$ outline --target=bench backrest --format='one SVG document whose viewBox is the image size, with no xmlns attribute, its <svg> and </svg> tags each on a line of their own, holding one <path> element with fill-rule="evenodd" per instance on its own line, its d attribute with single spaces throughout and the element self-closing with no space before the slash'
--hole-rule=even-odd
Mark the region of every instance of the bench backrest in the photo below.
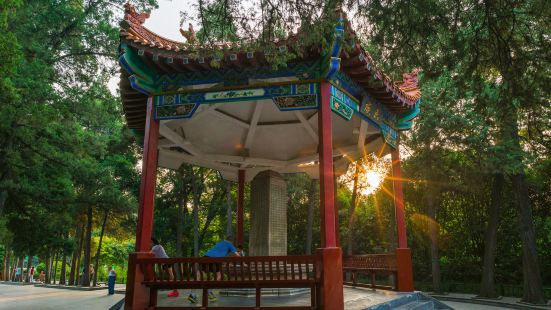
<svg viewBox="0 0 551 310">
<path fill-rule="evenodd" d="M 157 282 L 161 283 L 169 281 L 167 273 L 162 271 L 168 267 L 172 267 L 175 278 L 174 282 L 190 285 L 207 282 L 226 282 L 237 281 L 244 283 L 256 284 L 276 281 L 282 284 L 289 282 L 295 284 L 316 282 L 320 277 L 317 266 L 316 256 L 251 256 L 247 257 L 235 257 L 213 258 L 206 257 L 196 258 L 170 258 L 166 259 L 152 258 L 140 258 L 137 262 L 144 272 L 145 280 L 149 285 Z M 222 280 L 216 281 L 215 271 L 220 271 L 223 275 Z"/>
<path fill-rule="evenodd" d="M 396 254 L 369 254 L 365 255 L 361 255 L 343 256 L 343 270 L 375 270 L 396 271 L 397 267 L 396 262 Z"/>
</svg>

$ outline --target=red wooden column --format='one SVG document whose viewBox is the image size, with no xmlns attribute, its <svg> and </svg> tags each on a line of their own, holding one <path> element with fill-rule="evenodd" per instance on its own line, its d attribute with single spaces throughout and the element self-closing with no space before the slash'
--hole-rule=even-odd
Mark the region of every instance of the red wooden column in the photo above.
<svg viewBox="0 0 551 310">
<path fill-rule="evenodd" d="M 244 190 L 245 174 L 245 170 L 238 170 L 238 186 L 237 209 L 237 226 L 236 245 L 243 245 L 243 224 L 244 202 Z"/>
<path fill-rule="evenodd" d="M 153 226 L 153 215 L 156 183 L 157 161 L 158 152 L 157 150 L 159 130 L 159 123 L 154 118 L 153 98 L 149 96 L 147 104 L 147 112 L 145 129 L 141 180 L 138 215 L 138 220 L 136 234 L 136 244 L 135 248 L 137 253 L 130 254 L 126 288 L 125 309 L 145 309 L 149 304 L 149 291 L 142 283 L 144 277 L 142 271 L 134 262 L 137 257 L 149 257 L 152 255 L 144 252 L 149 252 Z"/>
<path fill-rule="evenodd" d="M 330 84 L 327 82 L 321 82 L 321 99 L 318 114 L 319 158 L 320 190 L 320 211 L 322 230 L 322 248 L 317 250 L 321 260 L 321 265 L 322 279 L 320 287 L 320 293 L 318 297 L 318 302 L 322 309 L 344 309 L 343 283 L 342 260 L 342 252 L 341 248 L 337 247 L 337 240 L 335 202 L 333 161 L 332 144 L 332 113 L 330 103 L 331 94 L 330 89 Z"/>
<path fill-rule="evenodd" d="M 413 276 L 411 251 L 407 246 L 407 242 L 405 216 L 401 175 L 399 146 L 399 140 L 398 138 L 396 148 L 391 153 L 392 163 L 394 199 L 397 236 L 397 240 L 398 246 L 396 250 L 397 272 L 397 287 L 398 291 L 413 291 Z"/>
</svg>

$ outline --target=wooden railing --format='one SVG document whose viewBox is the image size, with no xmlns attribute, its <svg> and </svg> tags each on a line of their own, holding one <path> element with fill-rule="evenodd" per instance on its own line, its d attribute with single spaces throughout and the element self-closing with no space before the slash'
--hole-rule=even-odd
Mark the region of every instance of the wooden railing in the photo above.
<svg viewBox="0 0 551 310">
<path fill-rule="evenodd" d="M 376 274 L 394 276 L 395 280 L 397 274 L 396 254 L 368 254 L 366 255 L 343 256 L 343 271 L 345 274 L 345 279 L 347 279 L 347 274 L 351 276 L 351 282 L 345 281 L 345 284 L 356 286 L 386 289 L 396 289 L 396 282 L 394 281 L 393 286 L 383 285 L 376 285 Z M 358 275 L 362 275 L 361 274 L 370 276 L 370 285 L 358 282 Z"/>
<path fill-rule="evenodd" d="M 261 288 L 311 288 L 311 305 L 306 307 L 284 307 L 288 309 L 316 309 L 316 286 L 319 282 L 321 272 L 317 266 L 317 256 L 250 256 L 252 257 L 198 258 L 171 258 L 167 259 L 151 258 L 138 258 L 136 262 L 145 274 L 143 284 L 150 288 L 150 309 L 157 309 L 157 289 L 202 289 L 202 308 L 216 309 L 216 307 L 208 307 L 208 289 L 221 288 L 254 288 L 256 296 L 255 309 L 261 309 Z M 167 273 L 162 270 L 170 265 L 174 273 L 174 280 L 169 280 Z M 218 270 L 223 277 L 217 281 L 216 276 Z M 196 309 L 196 307 L 179 307 L 179 309 Z"/>
</svg>

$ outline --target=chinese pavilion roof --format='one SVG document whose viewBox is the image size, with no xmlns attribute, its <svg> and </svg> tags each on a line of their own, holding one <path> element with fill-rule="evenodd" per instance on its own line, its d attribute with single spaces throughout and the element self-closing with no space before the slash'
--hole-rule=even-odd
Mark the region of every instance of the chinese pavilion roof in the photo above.
<svg viewBox="0 0 551 310">
<path fill-rule="evenodd" d="M 167 75 L 214 70 L 218 70 L 222 68 L 237 69 L 255 68 L 267 64 L 266 55 L 261 51 L 248 52 L 233 50 L 228 46 L 220 46 L 225 51 L 222 59 L 216 59 L 218 63 L 216 67 L 211 66 L 212 57 L 197 57 L 189 44 L 168 39 L 154 33 L 142 25 L 149 16 L 149 13 L 140 13 L 128 2 L 125 6 L 125 16 L 121 24 L 120 41 L 128 48 L 135 50 L 147 67 L 156 74 Z M 375 99 L 386 106 L 390 110 L 398 115 L 406 113 L 415 107 L 421 95 L 417 82 L 417 71 L 410 73 L 403 74 L 403 81 L 397 83 L 376 67 L 369 53 L 364 50 L 358 42 L 351 47 L 340 51 L 340 71 L 352 80 L 351 83 L 364 90 Z M 145 114 L 147 96 L 134 89 L 129 81 L 129 74 L 122 68 L 120 85 L 126 118 L 130 128 L 143 129 L 145 121 Z M 300 60 L 310 60 L 321 57 L 321 48 L 312 48 Z M 188 43 L 196 40 L 191 28 L 189 32 L 181 30 L 183 36 L 188 39 Z M 284 42 L 280 42 L 280 48 L 287 48 Z"/>
</svg>

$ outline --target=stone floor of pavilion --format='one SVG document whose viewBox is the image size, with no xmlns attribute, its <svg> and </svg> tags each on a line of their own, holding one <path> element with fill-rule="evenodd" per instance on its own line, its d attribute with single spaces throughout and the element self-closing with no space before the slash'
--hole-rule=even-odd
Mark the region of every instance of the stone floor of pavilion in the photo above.
<svg viewBox="0 0 551 310">
<path fill-rule="evenodd" d="M 368 307 L 386 302 L 396 298 L 400 293 L 389 291 L 375 291 L 370 289 L 346 287 L 344 289 L 345 309 L 350 310 L 356 310 L 365 309 Z M 296 295 L 276 296 L 262 296 L 261 303 L 264 306 L 306 306 L 310 305 L 310 292 Z M 255 301 L 255 297 L 229 296 L 221 296 L 217 290 L 214 291 L 218 299 L 214 302 L 208 302 L 212 306 L 240 307 L 247 306 L 254 306 Z M 158 307 L 165 307 L 190 306 L 191 304 L 186 300 L 190 290 L 179 290 L 180 296 L 176 298 L 170 298 L 166 296 L 169 291 L 160 291 L 158 298 Z M 199 300 L 201 300 L 201 291 L 196 291 Z M 199 304 L 195 305 L 199 308 Z"/>
</svg>

